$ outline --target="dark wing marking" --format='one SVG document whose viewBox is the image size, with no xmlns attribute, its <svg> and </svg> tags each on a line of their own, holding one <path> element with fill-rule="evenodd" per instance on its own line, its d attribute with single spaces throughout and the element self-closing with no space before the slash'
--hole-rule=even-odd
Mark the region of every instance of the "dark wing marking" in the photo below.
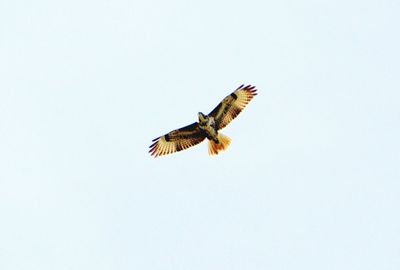
<svg viewBox="0 0 400 270">
<path fill-rule="evenodd" d="M 198 144 L 203 141 L 207 137 L 203 130 L 200 129 L 197 122 L 179 129 L 174 130 L 160 137 L 154 139 L 152 145 L 148 148 L 150 148 L 149 152 L 152 156 L 156 157 L 164 155 L 169 154 L 183 150 Z"/>
<path fill-rule="evenodd" d="M 257 91 L 254 86 L 248 85 L 246 86 L 242 85 L 233 92 L 222 100 L 214 109 L 209 115 L 210 116 L 214 117 L 218 130 L 223 128 L 228 125 L 231 121 L 237 117 L 237 116 L 246 106 L 252 99 L 253 97 L 257 95 Z"/>
</svg>

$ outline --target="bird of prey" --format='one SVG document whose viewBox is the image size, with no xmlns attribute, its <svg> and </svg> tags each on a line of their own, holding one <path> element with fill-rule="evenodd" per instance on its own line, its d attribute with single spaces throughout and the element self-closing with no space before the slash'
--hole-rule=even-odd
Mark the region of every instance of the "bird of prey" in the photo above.
<svg viewBox="0 0 400 270">
<path fill-rule="evenodd" d="M 228 125 L 246 106 L 257 94 L 257 90 L 255 86 L 247 85 L 248 86 L 241 85 L 236 90 L 226 97 L 207 115 L 200 112 L 198 114 L 198 121 L 189 125 L 172 131 L 162 136 L 155 138 L 149 148 L 150 148 L 149 152 L 152 156 L 156 157 L 184 150 L 198 144 L 207 138 L 208 140 L 209 155 L 216 155 L 221 151 L 227 149 L 232 139 L 218 132 L 221 129 Z"/>
</svg>

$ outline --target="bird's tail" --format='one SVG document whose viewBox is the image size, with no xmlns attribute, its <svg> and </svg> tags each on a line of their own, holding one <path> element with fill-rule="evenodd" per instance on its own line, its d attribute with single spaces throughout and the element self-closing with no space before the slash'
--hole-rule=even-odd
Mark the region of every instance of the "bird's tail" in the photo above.
<svg viewBox="0 0 400 270">
<path fill-rule="evenodd" d="M 224 135 L 219 133 L 218 136 L 218 143 L 216 143 L 212 140 L 209 140 L 208 143 L 209 155 L 218 155 L 219 151 L 223 151 L 227 149 L 230 144 L 231 140 L 230 138 Z"/>
</svg>

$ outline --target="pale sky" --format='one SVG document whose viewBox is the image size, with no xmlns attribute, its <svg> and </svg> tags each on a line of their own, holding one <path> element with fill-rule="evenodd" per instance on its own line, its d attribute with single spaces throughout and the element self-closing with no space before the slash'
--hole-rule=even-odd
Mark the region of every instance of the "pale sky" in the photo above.
<svg viewBox="0 0 400 270">
<path fill-rule="evenodd" d="M 142 270 L 243 269 L 316 269 L 400 270 L 400 80 L 400 1 L 390 1 L 159 1 L 81 1 L 37 1 L 3 0 L 0 6 L 0 270 L 138 269 Z M 147 152 L 152 139 L 197 120 L 197 111 L 208 113 L 227 95 L 242 84 L 254 84 L 260 92 L 244 111 L 222 132 L 233 139 L 229 149 L 216 157 L 209 157 L 206 143 L 173 155 L 154 159 Z"/>
</svg>

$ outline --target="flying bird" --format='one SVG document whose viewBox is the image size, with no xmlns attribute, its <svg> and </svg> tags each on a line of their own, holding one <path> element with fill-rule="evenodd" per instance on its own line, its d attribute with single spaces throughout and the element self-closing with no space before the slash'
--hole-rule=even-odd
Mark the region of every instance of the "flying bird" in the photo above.
<svg viewBox="0 0 400 270">
<path fill-rule="evenodd" d="M 255 86 L 247 85 L 248 86 L 241 85 L 236 90 L 226 97 L 207 115 L 206 115 L 201 112 L 198 113 L 198 121 L 189 125 L 172 131 L 162 136 L 155 138 L 149 148 L 150 148 L 149 152 L 152 156 L 156 157 L 180 151 L 196 145 L 200 143 L 207 138 L 208 140 L 208 149 L 210 155 L 216 155 L 221 151 L 226 150 L 230 144 L 231 140 L 230 138 L 218 132 L 220 130 L 229 124 L 246 106 L 257 94 L 257 90 Z"/>
</svg>

